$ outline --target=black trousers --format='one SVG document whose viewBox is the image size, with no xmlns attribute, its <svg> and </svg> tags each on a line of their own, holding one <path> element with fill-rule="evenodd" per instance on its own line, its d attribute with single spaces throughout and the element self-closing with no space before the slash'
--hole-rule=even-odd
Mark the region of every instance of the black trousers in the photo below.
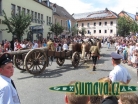
<svg viewBox="0 0 138 104">
<path fill-rule="evenodd" d="M 92 56 L 93 65 L 94 63 L 96 65 L 97 60 L 98 56 Z"/>
</svg>

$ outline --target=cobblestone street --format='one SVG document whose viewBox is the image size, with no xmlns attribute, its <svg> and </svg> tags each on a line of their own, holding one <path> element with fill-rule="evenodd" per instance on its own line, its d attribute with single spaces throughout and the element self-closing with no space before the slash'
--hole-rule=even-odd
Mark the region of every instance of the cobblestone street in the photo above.
<svg viewBox="0 0 138 104">
<path fill-rule="evenodd" d="M 114 51 L 114 47 L 113 46 L 109 49 L 108 50 L 106 45 L 104 45 L 104 46 L 101 50 L 101 56 L 99 61 L 98 59 L 97 69 L 93 73 L 92 68 L 91 61 L 87 61 L 87 62 L 81 65 L 76 69 L 75 69 L 72 67 L 70 59 L 67 59 L 64 64 L 64 65 L 60 67 L 55 63 L 57 62 L 53 62 L 52 66 L 47 67 L 45 71 L 40 75 L 36 76 L 34 76 L 27 72 L 21 73 L 20 70 L 19 70 L 15 68 L 15 73 L 12 79 L 13 79 L 16 84 L 20 98 L 22 104 L 64 104 L 64 97 L 65 93 L 59 92 L 50 91 L 49 88 L 53 86 L 67 85 L 70 81 L 74 80 L 81 81 L 90 81 L 95 82 L 100 78 L 108 76 L 110 71 L 114 68 L 113 67 L 111 63 L 111 60 L 110 53 Z M 132 85 L 137 85 L 137 76 L 136 69 L 134 69 L 126 64 L 122 64 L 129 70 L 130 74 L 132 77 L 132 79 L 130 83 Z"/>
</svg>

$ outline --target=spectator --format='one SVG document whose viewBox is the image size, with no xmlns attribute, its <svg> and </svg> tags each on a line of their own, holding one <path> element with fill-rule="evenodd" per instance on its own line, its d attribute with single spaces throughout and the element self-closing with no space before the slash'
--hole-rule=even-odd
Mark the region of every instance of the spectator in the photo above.
<svg viewBox="0 0 138 104">
<path fill-rule="evenodd" d="M 117 97 L 116 96 L 106 95 L 102 95 L 103 97 L 103 101 L 102 99 L 101 104 L 118 104 Z M 99 79 L 98 82 L 104 82 L 102 83 L 108 82 L 108 90 L 110 94 L 111 92 L 111 85 L 112 87 L 111 83 L 112 85 L 110 78 L 106 77 Z"/>
<path fill-rule="evenodd" d="M 138 104 L 138 96 L 134 93 L 122 93 L 121 92 L 120 97 L 118 101 L 118 104 Z"/>
<path fill-rule="evenodd" d="M 34 42 L 33 49 L 38 48 L 38 44 L 36 40 L 34 40 Z"/>
<path fill-rule="evenodd" d="M 103 96 L 97 96 L 93 95 L 95 96 L 90 96 L 90 100 L 89 104 L 100 104 L 103 98 L 101 97 Z"/>
<path fill-rule="evenodd" d="M 44 41 L 43 40 L 42 46 L 45 47 L 47 46 L 46 42 Z"/>
<path fill-rule="evenodd" d="M 78 96 L 80 95 L 75 95 L 75 92 L 71 92 L 73 93 L 66 93 L 65 98 L 65 103 L 68 104 L 88 104 L 90 98 L 88 97 L 90 96 L 84 96 L 82 95 Z M 68 84 L 71 85 L 72 85 L 76 83 L 76 81 L 73 81 Z"/>
<path fill-rule="evenodd" d="M 68 50 L 68 46 L 66 42 L 64 42 L 63 47 L 62 47 L 64 51 L 67 51 Z"/>
<path fill-rule="evenodd" d="M 1 82 L 0 87 L 0 104 L 20 104 L 19 96 L 18 95 L 14 84 L 12 80 L 11 81 L 11 76 L 12 76 L 14 71 L 13 67 L 12 58 L 10 55 L 11 54 L 5 53 L 0 57 L 0 84 Z"/>
</svg>

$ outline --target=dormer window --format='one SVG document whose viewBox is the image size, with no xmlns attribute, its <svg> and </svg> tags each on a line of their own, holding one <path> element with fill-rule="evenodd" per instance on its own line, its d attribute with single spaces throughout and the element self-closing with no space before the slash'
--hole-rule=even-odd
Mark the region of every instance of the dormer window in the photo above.
<svg viewBox="0 0 138 104">
<path fill-rule="evenodd" d="M 39 2 L 42 2 L 42 0 L 39 0 Z"/>
<path fill-rule="evenodd" d="M 56 4 L 53 4 L 53 12 L 56 12 Z"/>
</svg>

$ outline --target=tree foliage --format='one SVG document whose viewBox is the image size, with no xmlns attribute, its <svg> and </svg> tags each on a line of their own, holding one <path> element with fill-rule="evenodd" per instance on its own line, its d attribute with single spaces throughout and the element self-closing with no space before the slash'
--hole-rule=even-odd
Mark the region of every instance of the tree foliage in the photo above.
<svg viewBox="0 0 138 104">
<path fill-rule="evenodd" d="M 52 24 L 52 25 L 49 30 L 53 32 L 53 34 L 54 32 L 56 36 L 60 35 L 63 31 L 64 29 L 61 25 L 60 26 L 58 22 L 57 24 Z"/>
<path fill-rule="evenodd" d="M 7 32 L 10 33 L 11 33 L 16 36 L 19 41 L 20 41 L 23 35 L 28 27 L 31 23 L 31 19 L 32 17 L 28 14 L 23 13 L 25 12 L 21 12 L 15 15 L 12 15 L 9 19 L 7 16 L 5 12 L 3 10 L 4 18 L 3 22 L 6 26 L 7 24 Z"/>
<path fill-rule="evenodd" d="M 83 37 L 86 33 L 86 28 L 83 27 L 83 29 L 82 27 L 80 31 L 79 29 L 79 33 L 83 35 Z"/>
<path fill-rule="evenodd" d="M 138 24 L 134 21 L 127 17 L 120 17 L 118 20 L 117 27 L 118 25 L 117 29 L 118 27 L 118 34 L 121 36 L 125 36 L 130 34 L 130 32 L 136 33 L 137 31 L 138 33 Z"/>
<path fill-rule="evenodd" d="M 72 32 L 73 37 L 75 34 L 78 34 L 78 30 L 79 31 L 77 27 L 75 26 L 73 26 L 71 30 Z"/>
</svg>

